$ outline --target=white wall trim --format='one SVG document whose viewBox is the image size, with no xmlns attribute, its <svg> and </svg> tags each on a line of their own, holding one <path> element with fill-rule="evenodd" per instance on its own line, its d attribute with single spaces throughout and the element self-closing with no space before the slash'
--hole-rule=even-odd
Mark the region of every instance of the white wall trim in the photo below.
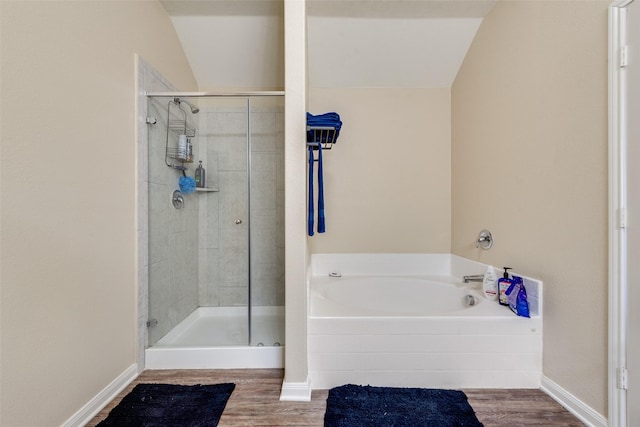
<svg viewBox="0 0 640 427">
<path fill-rule="evenodd" d="M 308 376 L 306 382 L 295 383 L 289 382 L 284 381 L 282 385 L 280 399 L 282 401 L 290 401 L 311 402 L 311 384 L 310 379 Z"/>
<path fill-rule="evenodd" d="M 616 427 L 626 425 L 626 391 L 617 387 L 616 379 L 618 369 L 626 366 L 626 256 L 626 232 L 624 228 L 619 228 L 617 216 L 620 209 L 624 209 L 626 203 L 624 190 L 625 182 L 624 122 L 625 118 L 625 77 L 619 66 L 619 50 L 625 39 L 626 7 L 633 0 L 616 0 L 609 6 L 608 39 L 608 117 L 609 127 L 608 131 L 609 171 L 609 264 L 608 375 L 608 414 L 610 425 Z"/>
<path fill-rule="evenodd" d="M 556 383 L 544 376 L 542 376 L 540 389 L 563 406 L 570 412 L 583 422 L 589 426 L 596 427 L 608 427 L 607 419 L 602 415 L 567 391 Z"/>
<path fill-rule="evenodd" d="M 77 412 L 65 422 L 62 425 L 62 427 L 80 427 L 84 426 L 94 417 L 110 402 L 128 385 L 138 376 L 138 368 L 136 363 L 129 367 L 94 397 Z"/>
</svg>

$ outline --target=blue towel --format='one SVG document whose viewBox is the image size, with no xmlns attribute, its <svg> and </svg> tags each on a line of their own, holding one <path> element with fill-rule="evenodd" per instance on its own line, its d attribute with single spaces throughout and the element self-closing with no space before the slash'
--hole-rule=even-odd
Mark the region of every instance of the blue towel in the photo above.
<svg viewBox="0 0 640 427">
<path fill-rule="evenodd" d="M 309 156 L 309 168 L 308 191 L 308 236 L 314 236 L 314 181 L 314 161 L 315 163 L 313 146 L 308 146 Z M 322 150 L 321 146 L 318 146 L 319 159 L 318 160 L 318 218 L 317 233 L 324 233 L 326 228 L 325 223 L 324 203 L 323 184 L 322 155 Z"/>
<path fill-rule="evenodd" d="M 322 148 L 321 144 L 318 144 L 318 154 L 319 152 L 318 166 L 318 225 L 317 229 L 318 233 L 325 233 L 325 220 L 324 205 L 323 182 L 323 176 L 322 153 Z"/>
<path fill-rule="evenodd" d="M 313 115 L 307 112 L 307 125 L 312 126 L 329 126 L 334 127 L 338 130 L 341 128 L 342 124 L 340 117 L 338 113 L 334 112 L 325 113 L 320 115 Z"/>
<path fill-rule="evenodd" d="M 308 149 L 309 153 L 309 163 L 308 170 L 309 168 L 308 187 L 308 235 L 313 237 L 314 233 L 314 212 L 313 189 L 314 186 L 313 181 L 313 168 L 314 162 L 313 147 L 309 145 Z"/>
<path fill-rule="evenodd" d="M 342 122 L 338 113 L 332 112 L 326 113 L 319 115 L 313 115 L 307 112 L 307 126 L 314 127 L 330 127 L 335 129 L 335 136 L 333 135 L 334 131 L 313 133 L 315 132 L 310 129 L 307 133 L 307 142 L 327 142 L 327 138 L 332 139 L 335 143 L 339 135 L 342 124 Z"/>
</svg>

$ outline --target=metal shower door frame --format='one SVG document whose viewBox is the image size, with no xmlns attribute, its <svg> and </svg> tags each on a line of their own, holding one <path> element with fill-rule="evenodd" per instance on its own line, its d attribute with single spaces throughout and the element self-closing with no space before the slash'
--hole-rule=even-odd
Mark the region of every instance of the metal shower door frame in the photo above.
<svg viewBox="0 0 640 427">
<path fill-rule="evenodd" d="M 247 294 L 247 345 L 251 347 L 252 343 L 252 283 L 251 236 L 252 232 L 251 221 L 251 175 L 252 158 L 251 151 L 251 97 L 265 97 L 284 96 L 284 91 L 257 91 L 255 92 L 231 92 L 227 93 L 213 92 L 145 92 L 146 97 L 168 97 L 191 98 L 245 98 L 246 102 L 247 119 L 246 123 L 247 141 L 247 219 L 248 223 L 247 242 L 248 247 L 247 256 L 247 271 L 248 275 Z"/>
</svg>

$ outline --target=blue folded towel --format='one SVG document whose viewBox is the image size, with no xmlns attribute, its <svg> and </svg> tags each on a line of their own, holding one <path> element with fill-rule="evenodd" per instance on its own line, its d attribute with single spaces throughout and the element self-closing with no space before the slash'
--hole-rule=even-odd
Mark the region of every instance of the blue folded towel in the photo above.
<svg viewBox="0 0 640 427">
<path fill-rule="evenodd" d="M 330 126 L 335 127 L 339 130 L 342 125 L 339 114 L 335 112 L 331 112 L 318 115 L 313 115 L 307 112 L 307 124 L 310 126 Z"/>
<path fill-rule="evenodd" d="M 330 127 L 335 129 L 335 136 L 333 131 L 325 132 L 320 132 L 314 133 L 313 129 L 307 132 L 307 142 L 327 142 L 327 138 L 331 140 L 335 143 L 339 135 L 342 124 L 339 114 L 335 112 L 330 112 L 319 115 L 313 115 L 307 112 L 307 126 L 312 127 Z"/>
</svg>

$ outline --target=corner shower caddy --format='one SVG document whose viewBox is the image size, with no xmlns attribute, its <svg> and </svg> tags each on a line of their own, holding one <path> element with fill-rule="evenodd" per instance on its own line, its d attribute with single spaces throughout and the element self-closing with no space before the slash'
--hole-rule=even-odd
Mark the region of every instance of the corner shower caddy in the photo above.
<svg viewBox="0 0 640 427">
<path fill-rule="evenodd" d="M 196 137 L 196 129 L 188 126 L 187 117 L 187 112 L 181 107 L 181 103 L 186 101 L 181 101 L 179 97 L 175 97 L 168 102 L 167 111 L 167 126 L 166 135 L 165 162 L 167 166 L 180 171 L 185 177 L 187 168 L 184 163 L 193 163 L 193 155 L 189 138 Z M 169 146 L 170 134 L 178 137 L 178 142 L 181 135 L 185 135 L 187 139 L 187 149 L 183 150 L 175 146 Z M 172 104 L 181 112 L 183 118 L 171 119 L 171 108 Z M 219 190 L 214 187 L 197 187 L 195 192 L 218 192 Z M 199 112 L 188 102 L 186 103 L 191 106 L 193 114 Z M 180 164 L 168 161 L 175 160 Z"/>
<path fill-rule="evenodd" d="M 170 147 L 170 134 L 178 137 L 183 134 L 188 138 L 193 138 L 196 134 L 195 128 L 188 127 L 187 122 L 187 112 L 182 108 L 180 99 L 176 97 L 168 102 L 167 111 L 166 149 L 165 154 L 165 161 L 166 165 L 175 169 L 182 171 L 184 176 L 186 168 L 184 164 L 193 162 L 193 155 L 191 150 L 181 150 L 178 146 L 174 145 Z M 175 118 L 171 118 L 172 104 L 181 114 L 183 119 Z M 169 160 L 176 160 L 180 163 L 179 165 Z M 174 115 L 180 114 L 176 112 Z"/>
</svg>

